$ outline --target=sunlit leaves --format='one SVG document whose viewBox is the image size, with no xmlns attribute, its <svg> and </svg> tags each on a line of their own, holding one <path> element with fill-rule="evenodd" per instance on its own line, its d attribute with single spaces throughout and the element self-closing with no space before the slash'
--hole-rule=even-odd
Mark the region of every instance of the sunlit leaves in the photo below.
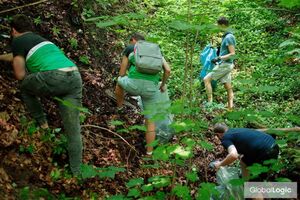
<svg viewBox="0 0 300 200">
<path fill-rule="evenodd" d="M 159 188 L 168 186 L 171 182 L 171 181 L 170 177 L 166 176 L 155 176 L 148 179 L 148 180 L 155 188 Z"/>
</svg>

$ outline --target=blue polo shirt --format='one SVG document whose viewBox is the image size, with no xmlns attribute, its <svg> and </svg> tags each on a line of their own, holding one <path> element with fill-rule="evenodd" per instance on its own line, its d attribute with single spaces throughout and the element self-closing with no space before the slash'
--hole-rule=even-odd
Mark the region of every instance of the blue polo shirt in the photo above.
<svg viewBox="0 0 300 200">
<path fill-rule="evenodd" d="M 221 140 L 223 146 L 227 149 L 230 145 L 234 145 L 236 148 L 238 153 L 243 155 L 248 158 L 254 158 L 270 149 L 273 144 L 275 143 L 275 139 L 270 135 L 263 132 L 251 129 L 245 128 L 232 128 L 234 129 L 230 129 L 226 132 Z"/>
<path fill-rule="evenodd" d="M 220 49 L 220 53 L 219 55 L 221 56 L 229 54 L 229 51 L 228 46 L 230 45 L 234 45 L 232 46 L 236 47 L 236 41 L 234 35 L 230 32 L 226 32 L 223 36 Z M 224 62 L 233 63 L 234 58 L 233 60 L 233 58 L 231 58 L 227 60 Z"/>
</svg>

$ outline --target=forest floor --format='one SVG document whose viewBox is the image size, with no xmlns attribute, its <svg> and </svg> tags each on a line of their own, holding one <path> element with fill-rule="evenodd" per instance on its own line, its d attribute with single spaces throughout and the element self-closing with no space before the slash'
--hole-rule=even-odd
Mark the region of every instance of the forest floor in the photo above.
<svg viewBox="0 0 300 200">
<path fill-rule="evenodd" d="M 104 178 L 106 179 L 91 178 L 81 182 L 74 178 L 63 176 L 56 178 L 54 172 L 62 174 L 68 174 L 68 158 L 64 148 L 59 143 L 63 136 L 58 128 L 62 126 L 56 103 L 52 99 L 42 98 L 52 131 L 46 132 L 39 129 L 30 122 L 30 118 L 21 100 L 19 88 L 19 82 L 15 80 L 10 63 L 0 63 L 0 180 L 0 199 L 19 199 L 26 189 L 34 190 L 40 188 L 44 188 L 55 197 L 63 196 L 70 197 L 78 197 L 82 199 L 89 199 L 92 193 L 97 193 L 101 199 L 108 195 L 127 193 L 126 182 L 132 178 L 139 177 L 146 179 L 155 175 L 173 175 L 172 167 L 167 166 L 156 169 L 149 169 L 142 167 L 150 162 L 144 159 L 144 134 L 135 130 L 121 135 L 132 147 L 127 144 L 112 132 L 116 131 L 116 127 L 109 125 L 110 120 L 124 120 L 126 126 L 143 123 L 143 119 L 138 113 L 138 108 L 126 107 L 126 115 L 118 115 L 115 103 L 104 91 L 108 89 L 113 92 L 118 67 L 121 49 L 114 44 L 116 39 L 113 33 L 102 30 L 91 32 L 91 28 L 80 22 L 80 16 L 70 8 L 70 2 L 66 1 L 44 3 L 5 13 L 1 17 L 10 17 L 17 13 L 23 13 L 35 19 L 40 17 L 41 21 L 36 20 L 37 31 L 43 36 L 52 41 L 62 48 L 66 54 L 78 64 L 83 79 L 84 89 L 83 106 L 89 110 L 82 128 L 82 133 L 84 145 L 83 162 L 98 167 L 116 166 L 126 168 L 125 172 L 118 173 L 114 179 Z M 205 136 L 215 147 L 214 152 L 207 152 L 202 149 L 197 149 L 193 163 L 199 170 L 199 176 L 202 181 L 215 181 L 215 172 L 208 169 L 208 164 L 217 157 L 224 156 L 222 147 L 218 146 L 219 140 L 208 131 Z M 4 0 L 0 2 L 0 11 L 29 3 L 29 1 Z M 1 39 L 0 44 L 1 53 L 6 53 L 10 51 L 9 40 Z M 80 56 L 88 56 L 89 64 L 80 62 Z M 187 167 L 183 167 L 178 172 L 183 178 Z M 72 45 L 69 39 L 74 38 L 79 45 Z M 2 27 L 1 32 L 9 35 L 9 31 Z M 95 49 L 99 50 L 101 54 L 95 57 Z M 176 137 L 172 142 L 177 143 Z M 57 34 L 54 27 L 59 30 Z M 4 21 L 3 25 L 9 26 Z M 93 128 L 88 125 L 98 126 Z M 51 138 L 45 139 L 45 135 Z"/>
</svg>

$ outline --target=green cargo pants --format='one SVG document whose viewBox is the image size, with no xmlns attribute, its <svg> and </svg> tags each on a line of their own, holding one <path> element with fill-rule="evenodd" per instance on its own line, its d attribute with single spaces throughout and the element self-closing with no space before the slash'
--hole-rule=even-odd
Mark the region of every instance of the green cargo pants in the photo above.
<svg viewBox="0 0 300 200">
<path fill-rule="evenodd" d="M 70 166 L 72 171 L 75 175 L 80 173 L 80 166 L 82 162 L 82 142 L 79 114 L 80 113 L 77 107 L 81 107 L 82 93 L 82 82 L 80 74 L 77 70 L 67 72 L 56 70 L 49 71 L 33 73 L 25 77 L 21 84 L 21 94 L 27 108 L 35 120 L 40 124 L 47 122 L 45 115 L 38 97 L 42 96 L 57 97 L 64 101 L 59 101 L 59 108 L 67 138 L 68 144 L 68 150 Z M 67 104 L 62 103 L 67 101 Z"/>
</svg>

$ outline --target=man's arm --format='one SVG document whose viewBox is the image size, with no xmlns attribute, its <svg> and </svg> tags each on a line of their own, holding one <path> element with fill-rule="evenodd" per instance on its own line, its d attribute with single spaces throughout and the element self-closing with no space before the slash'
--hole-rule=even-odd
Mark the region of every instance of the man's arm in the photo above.
<svg viewBox="0 0 300 200">
<path fill-rule="evenodd" d="M 129 63 L 128 57 L 125 56 L 125 54 L 122 58 L 121 64 L 120 67 L 119 76 L 123 77 L 124 75 L 125 77 L 126 73 Z"/>
<path fill-rule="evenodd" d="M 228 165 L 232 163 L 236 160 L 238 159 L 238 153 L 234 145 L 230 145 L 228 148 L 228 150 L 229 154 L 226 157 L 226 158 L 221 161 L 217 161 L 215 164 L 215 168 L 218 169 L 222 166 L 224 166 Z"/>
<path fill-rule="evenodd" d="M 15 76 L 17 80 L 23 80 L 25 76 L 26 72 L 25 67 L 25 60 L 23 56 L 16 56 L 14 57 L 13 58 L 13 67 Z"/>
<path fill-rule="evenodd" d="M 220 57 L 221 60 L 227 60 L 231 57 L 235 55 L 235 49 L 234 45 L 228 45 L 229 54 L 221 56 Z"/>
<path fill-rule="evenodd" d="M 163 92 L 165 91 L 165 85 L 167 80 L 170 75 L 171 70 L 169 65 L 164 58 L 163 56 L 163 69 L 164 71 L 161 84 L 160 87 L 160 91 Z"/>
<path fill-rule="evenodd" d="M 10 62 L 14 61 L 13 60 L 13 54 L 11 53 L 7 54 L 4 54 L 0 55 L 0 60 Z"/>
</svg>

